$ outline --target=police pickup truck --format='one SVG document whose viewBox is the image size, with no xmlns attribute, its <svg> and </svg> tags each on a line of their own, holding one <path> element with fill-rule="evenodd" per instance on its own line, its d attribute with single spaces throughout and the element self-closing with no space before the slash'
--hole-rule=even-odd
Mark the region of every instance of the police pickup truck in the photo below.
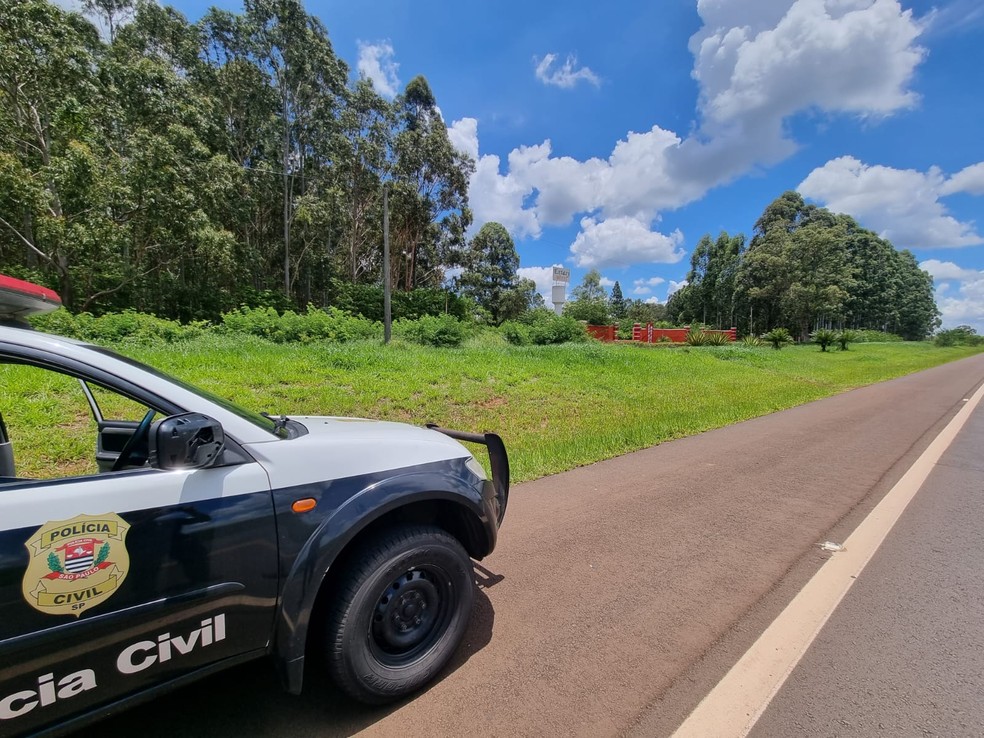
<svg viewBox="0 0 984 738">
<path fill-rule="evenodd" d="M 271 417 L 249 411 L 107 349 L 29 330 L 18 319 L 59 305 L 57 294 L 32 284 L 0 276 L 0 570 L 0 736 L 64 731 L 166 690 L 256 657 L 270 656 L 290 693 L 301 691 L 306 659 L 318 657 L 338 687 L 359 701 L 380 704 L 412 693 L 437 675 L 465 635 L 473 598 L 473 558 L 481 559 L 493 550 L 507 502 L 509 475 L 506 452 L 499 436 L 338 417 Z M 488 447 L 492 480 L 459 440 L 481 443 Z M 41 459 L 25 472 L 17 464 L 24 458 Z"/>
</svg>

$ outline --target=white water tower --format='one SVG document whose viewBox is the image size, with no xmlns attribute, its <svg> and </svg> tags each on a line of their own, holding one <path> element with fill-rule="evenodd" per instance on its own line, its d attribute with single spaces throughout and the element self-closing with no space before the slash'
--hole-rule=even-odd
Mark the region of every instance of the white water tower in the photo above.
<svg viewBox="0 0 984 738">
<path fill-rule="evenodd" d="M 552 301 L 556 315 L 561 315 L 566 301 L 566 289 L 569 283 L 570 277 L 570 270 L 558 267 L 553 267 Z"/>
</svg>

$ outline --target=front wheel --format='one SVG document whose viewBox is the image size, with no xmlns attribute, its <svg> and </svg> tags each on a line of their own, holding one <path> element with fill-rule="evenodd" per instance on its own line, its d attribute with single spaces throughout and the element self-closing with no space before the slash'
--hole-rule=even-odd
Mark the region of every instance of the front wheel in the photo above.
<svg viewBox="0 0 984 738">
<path fill-rule="evenodd" d="M 326 645 L 329 671 L 336 684 L 351 696 L 365 703 L 382 704 L 412 693 L 434 678 L 452 656 L 467 628 L 473 600 L 473 581 L 471 561 L 459 541 L 442 529 L 428 526 L 406 526 L 388 531 L 364 545 L 350 561 L 352 568 L 346 573 L 331 603 Z"/>
</svg>

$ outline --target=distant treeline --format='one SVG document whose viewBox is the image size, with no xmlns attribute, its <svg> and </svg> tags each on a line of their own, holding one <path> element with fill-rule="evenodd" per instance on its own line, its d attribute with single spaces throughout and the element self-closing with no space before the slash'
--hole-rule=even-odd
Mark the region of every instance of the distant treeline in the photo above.
<svg viewBox="0 0 984 738">
<path fill-rule="evenodd" d="M 939 327 L 939 312 L 934 300 L 932 276 L 922 270 L 909 250 L 896 250 L 890 242 L 859 226 L 853 219 L 807 203 L 795 192 L 786 192 L 770 204 L 756 223 L 750 244 L 743 235 L 722 234 L 715 240 L 705 234 L 693 252 L 686 286 L 672 295 L 666 308 L 670 319 L 680 323 L 698 322 L 723 328 L 737 326 L 742 334 L 760 334 L 776 327 L 787 327 L 803 340 L 811 331 L 824 328 L 870 329 L 890 332 L 911 340 L 923 339 Z"/>
<path fill-rule="evenodd" d="M 296 0 L 245 0 L 242 14 L 211 8 L 197 24 L 148 0 L 82 0 L 86 13 L 108 31 L 105 41 L 89 19 L 42 0 L 0 0 L 0 271 L 57 288 L 70 310 L 95 314 L 133 309 L 183 321 L 212 320 L 243 305 L 284 310 L 330 305 L 377 321 L 381 313 L 383 194 L 385 184 L 390 211 L 392 285 L 408 296 L 395 304 L 407 318 L 436 313 L 475 316 L 497 325 L 540 304 L 533 283 L 517 278 L 518 257 L 506 229 L 490 223 L 468 245 L 465 234 L 471 220 L 466 188 L 475 163 L 453 148 L 428 82 L 417 76 L 390 102 L 365 79 L 352 83 L 347 65 L 335 55 L 325 27 Z M 806 203 L 790 191 L 771 203 L 756 224 L 750 244 L 743 235 L 704 236 L 693 252 L 687 286 L 672 295 L 665 316 L 676 323 L 699 323 L 756 334 L 784 325 L 803 337 L 816 328 L 865 328 L 921 339 L 939 325 L 930 276 L 918 268 L 915 258 L 846 217 Z M 630 305 L 617 285 L 610 300 L 593 271 L 568 306 L 568 317 L 590 321 L 661 319 L 663 306 Z M 440 290 L 446 266 L 464 266 L 459 285 L 466 301 Z"/>
<path fill-rule="evenodd" d="M 452 147 L 434 97 L 425 78 L 415 77 L 391 103 L 366 80 L 351 83 L 348 66 L 335 55 L 325 27 L 296 0 L 245 0 L 242 14 L 213 8 L 193 24 L 175 10 L 142 0 L 83 0 L 87 15 L 109 31 L 105 41 L 87 18 L 42 0 L 0 0 L 0 269 L 54 287 L 72 310 L 99 313 L 130 308 L 184 320 L 213 318 L 242 304 L 288 306 L 331 303 L 343 284 L 378 283 L 382 270 L 382 183 L 389 191 L 393 284 L 400 290 L 440 286 L 445 266 L 457 263 L 471 217 L 467 204 L 467 182 L 474 163 Z"/>
</svg>

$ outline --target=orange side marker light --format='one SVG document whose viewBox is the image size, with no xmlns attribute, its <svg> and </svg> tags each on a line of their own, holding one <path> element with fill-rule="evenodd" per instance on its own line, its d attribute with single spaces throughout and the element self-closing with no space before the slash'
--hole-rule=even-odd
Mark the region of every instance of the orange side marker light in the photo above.
<svg viewBox="0 0 984 738">
<path fill-rule="evenodd" d="M 303 498 L 293 502 L 291 508 L 294 513 L 304 513 L 312 510 L 317 506 L 317 501 L 312 498 Z"/>
</svg>

